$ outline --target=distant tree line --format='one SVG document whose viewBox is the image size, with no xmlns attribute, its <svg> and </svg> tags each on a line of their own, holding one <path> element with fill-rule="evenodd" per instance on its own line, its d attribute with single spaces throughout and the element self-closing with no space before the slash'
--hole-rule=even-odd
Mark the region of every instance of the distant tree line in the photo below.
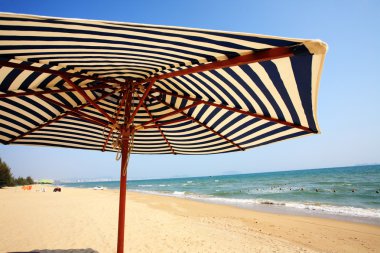
<svg viewBox="0 0 380 253">
<path fill-rule="evenodd" d="M 2 161 L 0 157 L 0 188 L 1 188 L 5 186 L 9 186 L 24 185 L 34 184 L 34 183 L 33 179 L 29 176 L 25 178 L 22 177 L 14 178 L 11 172 L 11 170 L 9 166 L 3 161 Z"/>
</svg>

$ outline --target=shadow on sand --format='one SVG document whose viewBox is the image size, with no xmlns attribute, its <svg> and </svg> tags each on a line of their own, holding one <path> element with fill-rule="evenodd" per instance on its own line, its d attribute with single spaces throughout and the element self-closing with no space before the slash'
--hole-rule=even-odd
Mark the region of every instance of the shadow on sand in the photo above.
<svg viewBox="0 0 380 253">
<path fill-rule="evenodd" d="M 99 253 L 99 252 L 90 248 L 86 248 L 88 249 L 45 249 L 41 250 L 23 251 L 17 251 L 7 252 L 10 253 Z"/>
</svg>

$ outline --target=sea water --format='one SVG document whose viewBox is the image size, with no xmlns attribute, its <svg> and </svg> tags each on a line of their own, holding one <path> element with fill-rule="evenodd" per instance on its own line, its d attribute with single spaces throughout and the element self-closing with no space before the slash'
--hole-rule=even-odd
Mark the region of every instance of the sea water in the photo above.
<svg viewBox="0 0 380 253">
<path fill-rule="evenodd" d="M 201 201 L 230 205 L 257 210 L 281 213 L 287 213 L 323 216 L 375 224 L 380 224 L 380 165 L 372 165 L 370 166 L 362 166 L 290 171 L 216 176 L 143 180 L 132 180 L 127 183 L 129 190 L 154 194 L 173 196 Z M 109 182 L 66 183 L 65 186 L 91 188 L 97 185 L 112 189 L 119 188 L 119 181 Z"/>
</svg>

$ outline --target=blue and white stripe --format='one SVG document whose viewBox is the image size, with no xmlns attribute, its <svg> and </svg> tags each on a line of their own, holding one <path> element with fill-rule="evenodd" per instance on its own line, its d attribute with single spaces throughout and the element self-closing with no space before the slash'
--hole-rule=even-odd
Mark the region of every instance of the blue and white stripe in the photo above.
<svg viewBox="0 0 380 253">
<path fill-rule="evenodd" d="M 173 95 L 163 94 L 158 101 L 148 98 L 146 105 L 153 117 L 158 117 L 194 103 L 185 97 L 206 101 L 285 122 L 309 129 L 308 131 L 210 105 L 201 104 L 182 113 L 195 118 L 160 127 L 165 139 L 158 128 L 143 129 L 135 133 L 133 153 L 155 154 L 164 153 L 191 154 L 206 154 L 239 151 L 238 144 L 243 150 L 287 139 L 319 132 L 316 113 L 319 82 L 327 46 L 321 41 L 284 38 L 252 34 L 114 22 L 45 17 L 5 13 L 0 13 L 0 60 L 73 73 L 104 78 L 114 78 L 121 81 L 131 78 L 138 81 L 162 74 L 248 54 L 265 49 L 281 47 L 297 47 L 300 51 L 293 56 L 263 62 L 255 63 L 158 80 L 152 88 L 156 91 L 163 91 Z M 33 96 L 0 98 L 0 142 L 4 144 L 35 145 L 101 150 L 107 134 L 102 127 L 71 115 L 66 116 L 51 124 L 17 139 L 21 135 L 65 113 L 64 109 Z M 61 78 L 52 74 L 0 67 L 0 95 L 14 92 L 51 90 L 69 88 Z M 87 102 L 76 91 L 46 95 L 47 97 L 73 107 Z M 96 102 L 111 116 L 117 107 L 119 93 Z M 139 125 L 152 119 L 142 106 L 136 116 L 134 124 Z M 81 110 L 94 117 L 107 121 L 105 117 L 92 107 Z M 72 78 L 73 82 L 80 86 L 97 85 L 95 81 Z M 159 121 L 164 124 L 170 120 L 185 118 L 181 113 Z M 93 100 L 102 95 L 96 91 L 85 91 Z M 114 151 L 110 141 L 105 150 Z M 220 134 L 223 138 L 208 130 L 208 127 Z"/>
</svg>

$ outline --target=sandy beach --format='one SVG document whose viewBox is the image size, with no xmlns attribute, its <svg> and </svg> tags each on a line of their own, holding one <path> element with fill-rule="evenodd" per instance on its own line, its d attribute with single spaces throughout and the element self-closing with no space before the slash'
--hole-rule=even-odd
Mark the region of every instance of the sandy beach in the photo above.
<svg viewBox="0 0 380 253">
<path fill-rule="evenodd" d="M 264 213 L 227 206 L 217 205 L 176 198 L 128 192 L 126 211 L 126 252 L 380 252 L 380 226 L 352 223 L 319 218 Z M 43 188 L 35 185 L 31 191 L 23 191 L 20 187 L 0 189 L 0 252 L 116 252 L 118 198 L 118 191 L 112 190 L 97 191 L 90 189 L 63 188 L 61 193 L 54 193 L 51 188 L 45 186 L 47 192 L 35 191 Z"/>
</svg>

